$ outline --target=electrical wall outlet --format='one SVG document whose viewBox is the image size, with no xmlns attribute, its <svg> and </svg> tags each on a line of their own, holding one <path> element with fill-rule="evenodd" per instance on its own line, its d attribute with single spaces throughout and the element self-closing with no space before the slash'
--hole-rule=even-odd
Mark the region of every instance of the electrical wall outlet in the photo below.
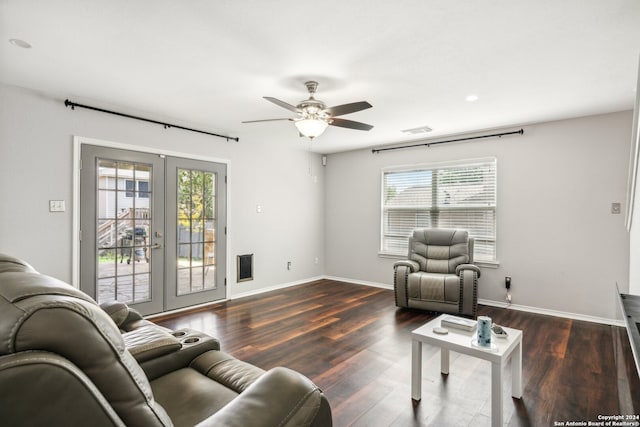
<svg viewBox="0 0 640 427">
<path fill-rule="evenodd" d="M 510 289 L 511 285 L 511 278 L 510 276 L 506 276 L 505 279 L 505 285 L 506 289 Z"/>
<path fill-rule="evenodd" d="M 614 214 L 620 214 L 621 212 L 621 203 L 617 202 L 615 202 L 611 204 L 611 213 Z"/>
</svg>

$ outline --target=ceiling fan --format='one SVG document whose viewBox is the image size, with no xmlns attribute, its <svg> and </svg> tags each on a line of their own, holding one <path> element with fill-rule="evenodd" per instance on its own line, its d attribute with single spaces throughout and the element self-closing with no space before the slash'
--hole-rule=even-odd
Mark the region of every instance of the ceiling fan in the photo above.
<svg viewBox="0 0 640 427">
<path fill-rule="evenodd" d="M 267 100 L 297 114 L 295 118 L 284 118 L 244 121 L 241 123 L 250 123 L 285 120 L 293 121 L 301 135 L 312 139 L 322 134 L 328 125 L 346 128 L 367 131 L 373 128 L 373 126 L 365 123 L 344 119 L 337 117 L 347 114 L 363 110 L 373 106 L 365 101 L 344 104 L 332 107 L 328 107 L 321 101 L 314 98 L 318 83 L 314 81 L 307 81 L 305 84 L 309 93 L 309 98 L 301 102 L 296 106 L 272 97 L 263 97 Z"/>
</svg>

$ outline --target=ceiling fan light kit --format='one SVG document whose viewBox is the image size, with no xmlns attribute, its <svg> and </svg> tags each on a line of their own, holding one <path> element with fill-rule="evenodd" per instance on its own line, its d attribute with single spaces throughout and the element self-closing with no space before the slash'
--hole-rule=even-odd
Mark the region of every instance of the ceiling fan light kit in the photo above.
<svg viewBox="0 0 640 427">
<path fill-rule="evenodd" d="M 321 119 L 317 118 L 306 118 L 295 121 L 295 125 L 300 133 L 305 137 L 314 138 L 322 134 L 328 126 L 327 122 Z"/>
<path fill-rule="evenodd" d="M 340 105 L 327 108 L 323 102 L 314 98 L 318 83 L 314 81 L 307 81 L 305 84 L 309 93 L 309 98 L 303 101 L 296 106 L 290 104 L 273 97 L 265 97 L 263 98 L 298 115 L 294 118 L 272 119 L 245 121 L 241 123 L 250 123 L 283 120 L 293 121 L 296 127 L 301 135 L 312 139 L 322 134 L 329 125 L 351 129 L 368 131 L 374 127 L 364 123 L 342 119 L 336 119 L 335 117 L 363 110 L 372 107 L 368 102 L 363 101 Z"/>
</svg>

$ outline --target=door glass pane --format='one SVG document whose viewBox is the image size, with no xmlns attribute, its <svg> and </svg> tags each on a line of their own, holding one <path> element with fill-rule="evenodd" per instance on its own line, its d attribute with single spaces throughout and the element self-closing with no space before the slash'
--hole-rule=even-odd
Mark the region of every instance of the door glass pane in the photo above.
<svg viewBox="0 0 640 427">
<path fill-rule="evenodd" d="M 203 221 L 197 220 L 191 220 L 191 238 L 192 243 L 199 243 L 203 242 L 204 236 L 204 225 Z M 201 257 L 201 251 L 196 253 Z"/>
<path fill-rule="evenodd" d="M 216 288 L 215 269 L 215 230 L 216 226 L 215 203 L 215 188 L 216 178 L 215 173 L 189 169 L 178 169 L 177 178 L 177 257 L 178 270 L 177 275 L 177 295 L 183 295 Z"/>
<path fill-rule="evenodd" d="M 215 219 L 215 210 L 216 212 L 215 201 L 216 175 L 212 173 L 207 173 L 204 177 L 204 195 L 205 193 L 204 201 L 205 205 L 204 212 L 204 219 L 210 220 Z"/>
<path fill-rule="evenodd" d="M 193 268 L 192 267 L 191 278 L 191 292 L 203 291 L 203 270 L 201 266 L 197 266 Z"/>
<path fill-rule="evenodd" d="M 152 224 L 150 201 L 152 196 L 151 179 L 152 169 L 150 165 L 104 159 L 98 159 L 97 176 L 98 187 L 97 192 L 97 233 L 96 238 L 98 291 L 96 296 L 99 303 L 114 300 L 130 303 L 149 301 L 151 297 L 150 284 L 150 265 L 151 261 L 150 234 Z"/>
</svg>

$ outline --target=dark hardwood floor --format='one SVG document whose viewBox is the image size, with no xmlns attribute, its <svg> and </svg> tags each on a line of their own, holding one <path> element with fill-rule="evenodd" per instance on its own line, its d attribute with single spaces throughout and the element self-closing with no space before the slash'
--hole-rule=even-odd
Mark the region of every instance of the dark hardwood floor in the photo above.
<svg viewBox="0 0 640 427">
<path fill-rule="evenodd" d="M 265 369 L 283 365 L 305 374 L 323 390 L 331 403 L 335 426 L 490 426 L 490 363 L 452 352 L 450 375 L 440 375 L 439 349 L 423 345 L 422 401 L 417 405 L 410 399 L 411 331 L 438 314 L 395 308 L 392 290 L 325 280 L 218 304 L 203 310 L 155 320 L 159 324 L 173 329 L 188 327 L 208 333 L 221 341 L 222 350 Z M 478 314 L 490 316 L 496 323 L 523 330 L 523 399 L 513 399 L 510 394 L 510 364 L 505 368 L 504 407 L 504 424 L 512 426 L 553 426 L 557 423 L 599 421 L 599 416 L 640 414 L 640 384 L 624 328 L 480 305 Z"/>
</svg>

